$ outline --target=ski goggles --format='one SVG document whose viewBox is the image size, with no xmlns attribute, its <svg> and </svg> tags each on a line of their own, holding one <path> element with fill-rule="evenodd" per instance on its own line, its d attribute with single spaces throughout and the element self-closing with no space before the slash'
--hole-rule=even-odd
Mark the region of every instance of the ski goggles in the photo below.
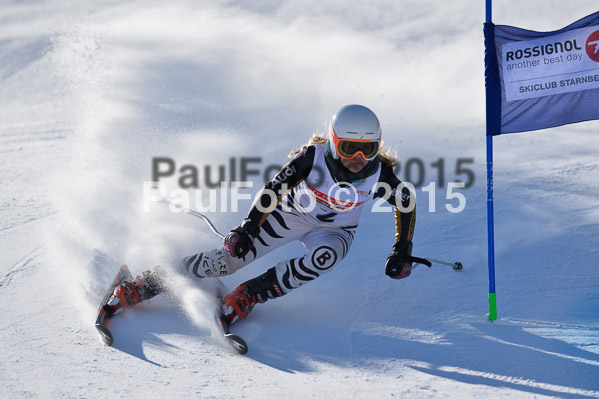
<svg viewBox="0 0 599 399">
<path fill-rule="evenodd" d="M 376 157 L 379 151 L 379 141 L 369 141 L 345 139 L 334 140 L 337 152 L 339 156 L 345 159 L 353 159 L 360 153 L 365 159 L 370 161 Z"/>
</svg>

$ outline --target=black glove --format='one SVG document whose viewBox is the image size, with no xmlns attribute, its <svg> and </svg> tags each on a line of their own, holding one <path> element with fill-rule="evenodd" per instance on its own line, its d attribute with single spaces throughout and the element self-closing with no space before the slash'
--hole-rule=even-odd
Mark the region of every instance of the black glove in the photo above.
<svg viewBox="0 0 599 399">
<path fill-rule="evenodd" d="M 411 255 L 413 243 L 412 242 L 406 241 L 396 241 L 393 246 L 393 252 L 388 256 L 385 267 L 385 274 L 394 279 L 402 279 L 407 277 L 411 274 L 412 266 L 412 259 Z"/>
<path fill-rule="evenodd" d="M 253 240 L 258 235 L 259 229 L 258 225 L 246 217 L 240 225 L 231 230 L 231 231 L 224 239 L 224 246 L 226 250 L 232 257 L 243 258 L 254 248 Z"/>
</svg>

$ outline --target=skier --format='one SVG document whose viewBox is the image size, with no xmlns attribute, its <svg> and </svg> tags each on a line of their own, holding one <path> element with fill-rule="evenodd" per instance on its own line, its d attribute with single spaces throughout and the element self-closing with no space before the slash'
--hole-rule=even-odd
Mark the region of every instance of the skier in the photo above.
<svg viewBox="0 0 599 399">
<path fill-rule="evenodd" d="M 246 318 L 255 305 L 282 296 L 328 272 L 348 254 L 365 203 L 370 199 L 382 197 L 395 207 L 395 242 L 385 264 L 385 274 L 394 279 L 401 279 L 409 276 L 412 270 L 411 255 L 415 221 L 415 208 L 410 203 L 410 193 L 393 173 L 393 168 L 399 161 L 391 150 L 382 148 L 380 122 L 372 110 L 360 105 L 347 105 L 338 110 L 329 124 L 329 138 L 313 134 L 308 144 L 290 154 L 290 160 L 279 172 L 257 195 L 246 218 L 225 237 L 223 246 L 184 258 L 182 263 L 184 271 L 190 277 L 202 278 L 229 275 L 276 248 L 295 240 L 300 240 L 308 252 L 302 256 L 282 261 L 261 275 L 243 283 L 223 298 L 221 318 L 229 324 Z M 109 303 L 117 309 L 130 307 L 164 291 L 163 272 L 155 269 L 116 287 Z"/>
</svg>

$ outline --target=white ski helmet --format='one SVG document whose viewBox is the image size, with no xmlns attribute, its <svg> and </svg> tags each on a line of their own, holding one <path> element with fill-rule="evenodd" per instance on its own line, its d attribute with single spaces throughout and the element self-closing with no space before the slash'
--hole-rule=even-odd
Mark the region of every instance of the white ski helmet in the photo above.
<svg viewBox="0 0 599 399">
<path fill-rule="evenodd" d="M 365 159 L 370 160 L 374 159 L 377 155 L 380 149 L 382 132 L 380 126 L 379 120 L 372 110 L 364 106 L 354 104 L 347 105 L 338 110 L 331 120 L 329 128 L 329 139 L 327 143 L 327 149 L 335 160 L 341 157 L 345 159 L 352 159 L 360 153 Z"/>
</svg>

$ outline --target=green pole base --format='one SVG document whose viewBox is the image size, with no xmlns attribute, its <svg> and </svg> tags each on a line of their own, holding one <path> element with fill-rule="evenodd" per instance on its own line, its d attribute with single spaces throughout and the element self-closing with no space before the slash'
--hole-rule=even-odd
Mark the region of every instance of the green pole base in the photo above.
<svg viewBox="0 0 599 399">
<path fill-rule="evenodd" d="M 496 294 L 494 293 L 489 293 L 489 319 L 491 322 L 495 320 L 497 320 L 497 311 Z"/>
</svg>

